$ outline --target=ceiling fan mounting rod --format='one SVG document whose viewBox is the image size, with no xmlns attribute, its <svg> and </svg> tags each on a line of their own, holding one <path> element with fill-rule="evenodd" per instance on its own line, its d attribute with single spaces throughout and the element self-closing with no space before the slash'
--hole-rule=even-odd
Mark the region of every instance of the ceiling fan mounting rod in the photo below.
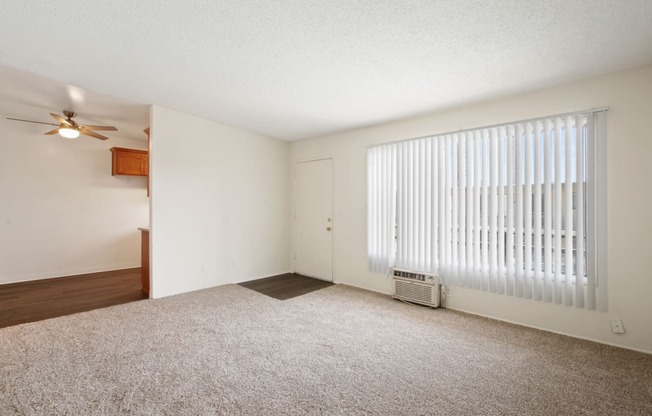
<svg viewBox="0 0 652 416">
<path fill-rule="evenodd" d="M 77 115 L 75 112 L 67 110 L 64 110 L 63 113 L 69 120 Z"/>
</svg>

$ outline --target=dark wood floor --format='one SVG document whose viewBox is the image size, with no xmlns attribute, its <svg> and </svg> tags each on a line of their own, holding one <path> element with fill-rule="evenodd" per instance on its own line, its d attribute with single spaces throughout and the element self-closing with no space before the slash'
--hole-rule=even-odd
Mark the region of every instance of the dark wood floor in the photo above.
<svg viewBox="0 0 652 416">
<path fill-rule="evenodd" d="M 0 285 L 0 328 L 30 322 L 146 299 L 148 297 L 141 291 L 140 268 L 129 269 L 8 284 Z M 239 285 L 280 300 L 285 300 L 333 285 L 332 283 L 291 273 L 280 275 L 246 282 Z"/>
<path fill-rule="evenodd" d="M 333 283 L 321 280 L 315 279 L 292 273 L 279 275 L 247 282 L 241 283 L 239 285 L 280 300 L 284 300 L 292 298 L 318 290 L 333 285 Z"/>
<path fill-rule="evenodd" d="M 146 295 L 141 291 L 140 268 L 87 274 L 82 275 L 0 285 L 0 328 L 23 323 L 36 321 L 144 299 Z"/>
</svg>

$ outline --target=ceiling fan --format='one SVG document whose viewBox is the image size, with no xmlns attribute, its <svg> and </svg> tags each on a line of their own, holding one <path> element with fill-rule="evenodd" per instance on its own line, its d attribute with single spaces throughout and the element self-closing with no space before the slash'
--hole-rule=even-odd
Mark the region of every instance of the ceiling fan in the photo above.
<svg viewBox="0 0 652 416">
<path fill-rule="evenodd" d="M 45 135 L 52 135 L 57 133 L 65 138 L 72 139 L 76 139 L 80 134 L 103 140 L 105 140 L 109 138 L 92 130 L 109 131 L 117 131 L 117 128 L 110 126 L 83 125 L 77 123 L 72 119 L 76 116 L 75 112 L 64 110 L 63 113 L 65 117 L 52 113 L 49 114 L 58 122 L 58 124 L 7 117 L 7 119 L 17 121 L 57 126 L 59 127 L 45 133 Z"/>
</svg>

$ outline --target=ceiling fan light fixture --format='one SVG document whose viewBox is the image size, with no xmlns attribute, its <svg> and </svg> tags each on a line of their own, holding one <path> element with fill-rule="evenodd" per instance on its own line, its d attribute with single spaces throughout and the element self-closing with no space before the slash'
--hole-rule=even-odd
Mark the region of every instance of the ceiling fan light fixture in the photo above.
<svg viewBox="0 0 652 416">
<path fill-rule="evenodd" d="M 66 127 L 61 127 L 63 128 L 59 128 L 58 133 L 63 137 L 69 139 L 73 139 L 77 138 L 80 134 L 81 133 L 77 130 L 72 128 Z"/>
<path fill-rule="evenodd" d="M 63 113 L 66 118 L 54 113 L 49 113 L 57 122 L 57 124 L 45 122 L 7 117 L 7 119 L 17 121 L 56 126 L 56 128 L 44 133 L 46 135 L 53 135 L 58 133 L 61 137 L 69 139 L 75 139 L 81 135 L 87 136 L 102 140 L 106 140 L 110 138 L 94 131 L 96 130 L 107 131 L 118 131 L 114 126 L 90 125 L 81 125 L 72 120 L 77 114 L 73 112 L 64 110 Z"/>
</svg>

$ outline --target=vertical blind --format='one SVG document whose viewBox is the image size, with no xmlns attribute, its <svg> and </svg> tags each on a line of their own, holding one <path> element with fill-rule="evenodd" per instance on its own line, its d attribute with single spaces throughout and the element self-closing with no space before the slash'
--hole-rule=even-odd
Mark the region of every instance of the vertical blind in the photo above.
<svg viewBox="0 0 652 416">
<path fill-rule="evenodd" d="M 605 127 L 605 110 L 554 116 L 374 146 L 368 149 L 368 254 L 370 271 L 385 273 L 392 267 L 438 273 L 446 283 L 508 295 L 590 309 L 606 310 L 605 256 L 597 257 L 605 248 L 605 226 L 599 224 L 598 216 L 604 214 L 595 203 L 604 191 L 598 184 L 604 176 L 604 166 L 597 166 L 603 159 Z"/>
</svg>

